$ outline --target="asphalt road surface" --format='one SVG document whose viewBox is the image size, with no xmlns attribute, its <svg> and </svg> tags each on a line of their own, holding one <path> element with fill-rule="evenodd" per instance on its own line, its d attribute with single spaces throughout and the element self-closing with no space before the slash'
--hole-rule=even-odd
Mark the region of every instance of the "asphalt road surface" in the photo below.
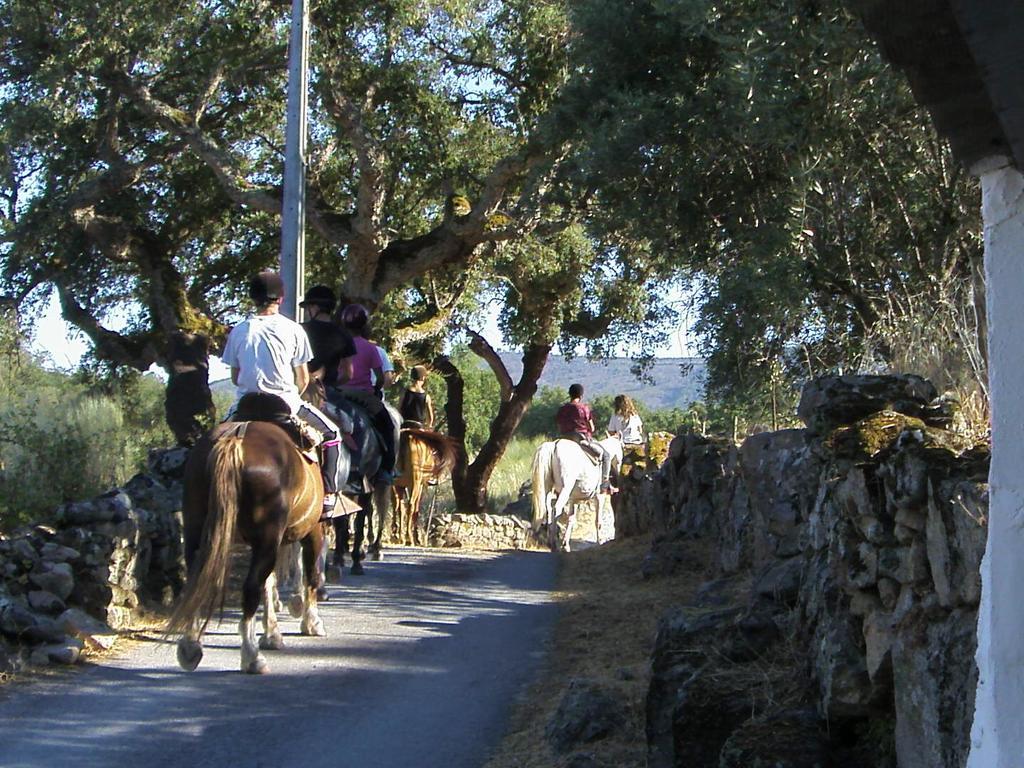
<svg viewBox="0 0 1024 768">
<path fill-rule="evenodd" d="M 298 622 L 285 614 L 282 625 L 288 647 L 280 652 L 264 652 L 272 671 L 266 676 L 240 674 L 236 614 L 204 635 L 205 657 L 196 672 L 186 673 L 177 666 L 173 646 L 154 640 L 103 664 L 0 688 L 0 767 L 33 768 L 40 766 L 158 768 L 162 766 L 243 768 L 478 768 L 502 738 L 510 707 L 538 672 L 556 609 L 550 598 L 557 566 L 553 555 L 541 553 L 452 553 L 409 549 L 388 551 L 384 562 L 367 562 L 365 577 L 345 576 L 345 584 L 328 587 L 332 599 L 321 606 L 329 637 L 313 638 L 298 636 Z"/>
</svg>

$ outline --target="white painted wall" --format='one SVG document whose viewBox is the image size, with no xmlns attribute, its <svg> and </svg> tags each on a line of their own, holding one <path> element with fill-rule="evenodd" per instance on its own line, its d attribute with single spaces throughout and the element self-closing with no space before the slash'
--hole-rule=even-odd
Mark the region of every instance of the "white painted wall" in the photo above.
<svg viewBox="0 0 1024 768">
<path fill-rule="evenodd" d="M 1024 176 L 1001 158 L 987 161 L 972 171 L 981 177 L 989 328 L 989 370 L 992 422 L 992 461 L 990 471 L 990 502 L 987 550 L 982 565 L 983 590 L 979 615 L 977 661 L 979 676 L 968 768 L 1021 768 L 1024 764 Z"/>
</svg>

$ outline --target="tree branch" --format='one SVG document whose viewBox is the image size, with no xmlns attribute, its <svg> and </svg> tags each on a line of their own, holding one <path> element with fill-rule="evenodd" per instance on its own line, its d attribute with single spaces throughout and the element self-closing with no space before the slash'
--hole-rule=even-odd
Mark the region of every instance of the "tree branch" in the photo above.
<svg viewBox="0 0 1024 768">
<path fill-rule="evenodd" d="M 514 393 L 514 386 L 510 375 L 500 356 L 482 335 L 474 331 L 469 331 L 470 340 L 469 349 L 486 362 L 494 374 L 498 382 L 500 390 L 500 397 L 503 402 L 511 399 Z"/>
<path fill-rule="evenodd" d="M 56 284 L 63 317 L 69 322 L 78 328 L 93 342 L 97 355 L 102 359 L 117 363 L 131 366 L 141 371 L 146 371 L 159 358 L 157 346 L 151 336 L 129 338 L 104 328 L 87 310 L 78 303 L 65 287 Z"/>
<path fill-rule="evenodd" d="M 126 75 L 121 74 L 117 78 L 119 86 L 142 110 L 172 134 L 183 138 L 194 152 L 214 172 L 226 194 L 237 204 L 276 215 L 281 211 L 281 200 L 276 188 L 273 193 L 267 188 L 254 187 L 236 169 L 232 158 L 201 130 L 187 114 L 157 99 L 145 86 L 135 82 Z"/>
<path fill-rule="evenodd" d="M 380 238 L 379 229 L 383 211 L 383 197 L 381 188 L 383 152 L 364 125 L 362 110 L 346 95 L 334 87 L 327 92 L 326 106 L 351 144 L 355 152 L 359 176 L 356 198 L 355 214 L 352 220 L 352 228 L 355 238 L 348 244 L 358 255 L 350 266 L 361 269 L 376 270 L 375 258 L 368 263 L 364 261 L 371 253 L 374 257 L 384 248 Z"/>
</svg>

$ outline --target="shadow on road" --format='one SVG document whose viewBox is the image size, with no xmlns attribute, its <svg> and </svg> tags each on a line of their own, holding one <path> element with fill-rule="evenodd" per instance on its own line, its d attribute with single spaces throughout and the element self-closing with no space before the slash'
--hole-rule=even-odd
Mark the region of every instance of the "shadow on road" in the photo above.
<svg viewBox="0 0 1024 768">
<path fill-rule="evenodd" d="M 173 646 L 154 640 L 113 662 L 14 689 L 0 701 L 0 762 L 5 766 L 49 766 L 59 762 L 82 768 L 97 766 L 281 766 L 382 767 L 480 766 L 503 732 L 510 704 L 536 671 L 556 611 L 549 592 L 554 583 L 556 558 L 544 553 L 443 554 L 398 549 L 383 562 L 367 564 L 367 574 L 328 588 L 331 599 L 320 606 L 330 635 L 327 639 L 299 637 L 295 620 L 285 622 L 287 649 L 268 655 L 272 674 L 256 678 L 238 673 L 237 613 L 204 635 L 207 654 L 197 672 L 185 673 L 176 666 Z"/>
</svg>

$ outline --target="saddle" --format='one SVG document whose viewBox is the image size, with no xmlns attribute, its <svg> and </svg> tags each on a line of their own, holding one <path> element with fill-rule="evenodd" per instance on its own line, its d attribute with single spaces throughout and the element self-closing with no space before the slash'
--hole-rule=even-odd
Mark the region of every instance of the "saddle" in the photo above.
<svg viewBox="0 0 1024 768">
<path fill-rule="evenodd" d="M 301 453 L 309 455 L 322 441 L 322 436 L 311 426 L 293 416 L 290 409 L 283 399 L 275 395 L 260 392 L 246 394 L 240 399 L 231 418 L 233 422 L 256 421 L 273 423 L 283 429 L 293 441 Z"/>
</svg>

